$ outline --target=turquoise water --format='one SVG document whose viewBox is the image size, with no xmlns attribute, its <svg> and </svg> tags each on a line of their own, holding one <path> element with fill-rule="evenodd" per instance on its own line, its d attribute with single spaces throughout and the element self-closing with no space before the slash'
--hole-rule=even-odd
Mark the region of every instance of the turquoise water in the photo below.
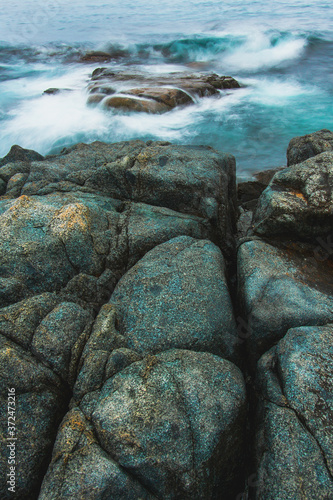
<svg viewBox="0 0 333 500">
<path fill-rule="evenodd" d="M 168 140 L 188 144 L 207 144 L 236 155 L 239 177 L 247 177 L 257 170 L 285 164 L 285 152 L 290 138 L 324 128 L 333 129 L 333 10 L 330 2 L 281 1 L 162 1 L 139 1 L 108 2 L 99 0 L 53 1 L 20 0 L 7 3 L 0 16 L 0 157 L 5 155 L 14 143 L 46 154 L 79 141 L 90 142 L 98 139 L 110 142 L 135 138 Z M 219 98 L 204 98 L 191 107 L 175 110 L 163 115 L 133 114 L 118 114 L 86 106 L 87 84 L 91 73 L 99 64 L 85 65 L 79 62 L 80 56 L 90 49 L 105 50 L 115 57 L 110 64 L 115 70 L 167 75 L 172 72 L 193 72 L 195 63 L 203 70 L 235 77 L 243 85 L 240 90 L 231 91 Z M 50 96 L 42 93 L 49 87 L 69 88 L 73 91 Z"/>
</svg>

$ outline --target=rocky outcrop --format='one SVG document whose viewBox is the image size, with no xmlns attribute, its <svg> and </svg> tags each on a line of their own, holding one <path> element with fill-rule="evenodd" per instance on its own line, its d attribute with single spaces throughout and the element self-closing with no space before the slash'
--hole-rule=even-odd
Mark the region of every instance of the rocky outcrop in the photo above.
<svg viewBox="0 0 333 500">
<path fill-rule="evenodd" d="M 3 185 L 3 195 L 0 201 L 1 267 L 0 324 L 2 337 L 2 402 L 5 415 L 8 387 L 16 388 L 17 432 L 24 433 L 17 456 L 18 478 L 14 498 L 36 498 L 53 451 L 53 457 L 39 498 L 100 498 L 105 495 L 114 498 L 177 498 L 193 498 L 206 490 L 212 499 L 222 490 L 230 498 L 242 477 L 242 460 L 246 410 L 244 381 L 238 368 L 224 357 L 240 362 L 237 335 L 226 271 L 234 246 L 233 237 L 236 215 L 235 162 L 232 156 L 216 152 L 210 148 L 173 146 L 168 143 L 135 141 L 109 145 L 101 143 L 79 144 L 55 156 L 41 157 L 36 153 L 15 148 L 2 161 L 0 175 Z M 129 418 L 124 429 L 118 428 L 118 455 L 107 443 L 114 438 L 112 416 L 103 405 L 107 393 L 107 406 L 113 406 L 114 391 L 108 389 L 111 382 L 120 385 L 121 406 Z M 6 478 L 8 460 L 3 456 L 0 473 Z M 90 470 L 81 480 L 77 467 Z M 145 415 L 145 427 L 137 419 L 138 411 Z M 9 493 L 3 483 L 0 497 L 7 498 Z M 7 424 L 4 420 L 3 441 L 7 438 Z M 179 453 L 176 457 L 169 453 L 170 446 Z M 128 385 L 133 385 L 133 392 L 128 396 Z M 132 452 L 137 443 L 137 454 Z"/>
<path fill-rule="evenodd" d="M 80 405 L 67 415 L 60 430 L 50 466 L 41 490 L 40 499 L 65 498 L 69 487 L 74 498 L 85 498 L 90 484 L 89 498 L 100 498 L 108 493 L 112 498 L 142 498 L 218 498 L 221 494 L 226 498 L 233 498 L 238 486 L 235 480 L 239 471 L 244 427 L 245 399 L 244 382 L 240 371 L 231 363 L 211 354 L 180 350 L 171 350 L 133 363 L 106 381 L 100 390 L 87 395 Z M 79 464 L 86 473 L 82 476 L 74 472 Z"/>
<path fill-rule="evenodd" d="M 238 293 L 242 314 L 237 320 L 241 323 L 240 336 L 245 340 L 249 371 L 254 377 L 252 425 L 257 432 L 251 444 L 255 466 L 248 471 L 256 479 L 249 484 L 251 497 L 258 499 L 293 498 L 331 498 L 333 494 L 333 480 L 331 459 L 332 439 L 331 425 L 332 415 L 332 326 L 333 274 L 331 234 L 332 229 L 332 190 L 333 186 L 331 141 L 332 133 L 325 130 L 291 141 L 287 153 L 289 167 L 278 171 L 260 196 L 246 240 L 240 240 L 238 252 Z"/>
<path fill-rule="evenodd" d="M 287 165 L 289 166 L 300 163 L 323 152 L 328 152 L 333 150 L 333 134 L 330 130 L 324 129 L 304 136 L 292 138 L 287 148 Z"/>
<path fill-rule="evenodd" d="M 5 418 L 1 423 L 2 451 L 0 469 L 3 478 L 8 472 L 8 430 L 21 438 L 18 446 L 14 443 L 17 470 L 14 494 L 2 483 L 0 498 L 29 499 L 175 499 L 296 498 L 329 498 L 333 495 L 332 412 L 333 266 L 331 236 L 332 153 L 325 151 L 287 168 L 257 176 L 257 181 L 239 186 L 237 201 L 234 157 L 205 147 L 174 146 L 167 142 L 135 141 L 112 144 L 80 144 L 44 158 L 34 152 L 16 147 L 1 161 L 0 239 L 0 355 L 2 412 L 8 412 L 8 390 L 15 392 L 16 416 L 14 431 Z M 132 96 L 168 106 L 184 94 L 133 85 Z M 254 220 L 242 234 L 235 235 L 239 207 L 248 215 L 255 209 Z M 249 399 L 241 370 L 245 372 Z"/>
<path fill-rule="evenodd" d="M 258 358 L 263 354 L 285 335 L 290 328 L 306 325 L 323 325 L 329 322 L 333 322 L 333 297 L 332 293 L 333 273 L 333 266 L 328 262 L 322 262 L 316 259 L 316 247 L 312 246 L 297 245 L 293 243 L 283 246 L 269 244 L 259 239 L 242 243 L 238 251 L 238 294 L 247 327 L 246 337 L 248 361 L 254 371 Z"/>
<path fill-rule="evenodd" d="M 254 231 L 259 235 L 271 237 L 279 236 L 300 239 L 313 240 L 317 237 L 328 236 L 332 230 L 333 216 L 332 212 L 333 206 L 332 190 L 333 186 L 333 152 L 324 152 L 303 162 L 285 169 L 275 174 L 271 182 L 260 198 L 254 217 Z"/>
<path fill-rule="evenodd" d="M 333 457 L 332 453 L 333 431 L 332 423 L 333 395 L 332 373 L 333 369 L 333 351 L 332 347 L 333 329 L 332 325 L 320 327 L 302 327 L 289 330 L 284 338 L 261 358 L 258 368 L 257 383 L 261 395 L 257 417 L 258 426 L 256 443 L 257 477 L 257 499 L 293 498 L 297 499 L 306 498 L 326 499 L 332 497 L 333 487 Z"/>
<path fill-rule="evenodd" d="M 164 113 L 177 107 L 191 104 L 200 98 L 210 96 L 218 96 L 222 90 L 240 88 L 239 84 L 234 78 L 227 76 L 219 76 L 215 74 L 189 75 L 177 74 L 171 77 L 157 77 L 151 78 L 138 74 L 116 73 L 106 68 L 97 68 L 92 75 L 92 82 L 89 86 L 88 104 L 97 104 L 101 102 L 104 107 L 131 111 L 153 113 Z M 111 94 L 116 94 L 111 97 L 106 96 Z"/>
</svg>

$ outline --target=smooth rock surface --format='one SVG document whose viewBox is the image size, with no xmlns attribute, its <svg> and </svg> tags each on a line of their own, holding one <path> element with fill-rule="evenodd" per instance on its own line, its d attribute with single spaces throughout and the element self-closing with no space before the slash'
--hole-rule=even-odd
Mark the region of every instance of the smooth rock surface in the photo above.
<svg viewBox="0 0 333 500">
<path fill-rule="evenodd" d="M 38 500 L 64 500 L 69 498 L 79 500 L 99 500 L 104 499 L 121 500 L 132 499 L 152 500 L 156 498 L 145 489 L 141 484 L 114 461 L 100 446 L 94 434 L 93 429 L 80 410 L 76 408 L 67 414 L 61 425 L 53 451 L 53 459 L 44 480 Z"/>
</svg>

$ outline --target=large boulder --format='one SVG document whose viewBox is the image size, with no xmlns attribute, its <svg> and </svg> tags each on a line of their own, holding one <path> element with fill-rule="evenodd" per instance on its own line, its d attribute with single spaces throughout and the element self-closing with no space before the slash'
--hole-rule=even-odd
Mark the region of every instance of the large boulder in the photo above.
<svg viewBox="0 0 333 500">
<path fill-rule="evenodd" d="M 241 372 L 231 363 L 209 353 L 200 353 L 184 350 L 171 350 L 133 363 L 106 381 L 101 390 L 87 395 L 81 404 L 81 411 L 74 410 L 67 416 L 59 433 L 51 464 L 41 490 L 40 499 L 65 498 L 71 493 L 71 498 L 102 498 L 101 491 L 116 499 L 134 498 L 197 499 L 203 498 L 214 499 L 220 498 L 233 499 L 238 492 L 242 465 L 245 409 L 245 387 Z M 85 496 L 90 485 L 90 496 Z M 84 477 L 80 473 L 79 468 L 84 471 Z M 76 430 L 80 428 L 80 437 Z M 92 427 L 86 420 L 91 420 Z"/>
<path fill-rule="evenodd" d="M 294 244 L 277 247 L 260 240 L 254 240 L 243 243 L 238 250 L 238 290 L 240 303 L 242 307 L 243 338 L 247 340 L 247 351 L 248 361 L 254 370 L 258 358 L 284 336 L 290 328 L 305 325 L 322 325 L 333 321 L 333 299 L 332 290 L 333 268 L 332 261 L 328 259 L 324 260 L 316 259 L 315 247 L 305 246 Z"/>
<path fill-rule="evenodd" d="M 212 242 L 182 236 L 157 246 L 127 272 L 118 283 L 108 304 L 102 307 L 93 326 L 91 334 L 85 346 L 80 363 L 81 368 L 73 392 L 75 402 L 79 402 L 86 393 L 99 389 L 117 364 L 124 366 L 145 356 L 174 348 L 178 348 L 210 352 L 240 363 L 240 345 L 226 279 L 224 260 L 220 251 Z"/>
<path fill-rule="evenodd" d="M 274 237 L 284 237 L 313 240 L 317 237 L 326 236 L 332 234 L 333 214 L 333 152 L 324 152 L 303 162 L 285 169 L 276 173 L 268 187 L 260 197 L 253 221 L 255 232 L 261 236 Z"/>
<path fill-rule="evenodd" d="M 230 255 L 234 245 L 233 238 L 236 216 L 235 160 L 233 156 L 215 151 L 208 147 L 175 146 L 165 142 L 159 142 L 146 144 L 141 141 L 131 141 L 109 145 L 98 142 L 89 145 L 81 144 L 64 151 L 61 155 L 49 157 L 42 162 L 32 162 L 31 165 L 20 162 L 10 163 L 0 169 L 0 177 L 7 183 L 18 174 L 28 174 L 28 176 L 20 177 L 10 184 L 13 191 L 6 193 L 5 198 L 15 197 L 20 194 L 26 196 L 51 194 L 57 192 L 76 192 L 73 196 L 78 197 L 78 192 L 93 194 L 92 203 L 96 204 L 95 198 L 97 194 L 109 198 L 105 202 L 99 201 L 103 206 L 113 204 L 114 210 L 123 211 L 124 207 L 119 200 L 137 202 L 170 209 L 188 215 L 205 219 L 204 225 L 208 219 L 211 230 L 210 238 L 221 246 L 224 251 Z"/>
<path fill-rule="evenodd" d="M 333 361 L 333 328 L 331 324 L 323 327 L 302 327 L 289 330 L 286 336 L 259 361 L 257 381 L 257 390 L 260 395 L 257 419 L 256 453 L 257 469 L 257 499 L 273 500 L 277 498 L 300 500 L 306 498 L 327 499 L 333 496 L 333 454 L 332 450 L 333 434 L 332 416 L 333 412 L 333 385 L 332 381 Z"/>
<path fill-rule="evenodd" d="M 199 241 L 185 236 L 176 238 L 156 247 L 145 255 L 118 283 L 109 301 L 119 310 L 121 331 L 126 340 L 126 347 L 134 350 L 141 354 L 150 354 L 174 348 L 190 349 L 210 352 L 233 360 L 237 359 L 238 340 L 232 305 L 225 275 L 225 264 L 220 250 L 211 242 L 203 240 Z"/>
<path fill-rule="evenodd" d="M 303 136 L 292 138 L 288 146 L 287 153 L 287 165 L 290 166 L 304 161 L 323 152 L 333 150 L 333 134 L 330 130 L 322 129 L 322 130 Z"/>
<path fill-rule="evenodd" d="M 235 335 L 230 343 L 223 343 L 235 329 L 225 276 L 223 256 L 218 248 L 208 240 L 219 242 L 226 255 L 231 255 L 236 208 L 235 197 L 235 163 L 233 157 L 216 152 L 210 148 L 172 146 L 168 143 L 133 141 L 114 144 L 94 143 L 90 145 L 80 144 L 44 159 L 29 152 L 18 158 L 11 154 L 0 168 L 1 191 L 0 220 L 2 235 L 0 243 L 0 308 L 1 347 L 0 351 L 2 406 L 5 414 L 8 388 L 14 387 L 17 395 L 17 427 L 22 434 L 16 459 L 20 465 L 16 494 L 10 498 L 35 499 L 48 464 L 59 423 L 70 405 L 75 414 L 83 413 L 70 430 L 66 427 L 64 441 L 61 429 L 50 475 L 43 494 L 50 499 L 52 484 L 66 497 L 89 498 L 90 494 L 115 498 L 155 498 L 149 488 L 120 465 L 102 448 L 89 423 L 100 390 L 108 380 L 141 361 L 146 352 L 154 352 L 173 346 L 193 348 L 189 339 L 193 332 L 198 342 L 194 349 L 208 350 L 232 357 Z M 177 251 L 170 263 L 175 283 L 181 283 L 183 290 L 178 289 L 168 304 L 176 310 L 177 304 L 184 306 L 184 333 L 174 322 L 172 343 L 165 336 L 157 347 L 137 349 L 128 342 L 133 332 L 126 336 L 120 321 L 127 316 L 118 294 L 113 302 L 107 303 L 119 279 L 147 254 L 155 247 L 181 235 L 184 259 L 177 259 Z M 226 451 L 225 483 L 230 486 L 239 475 L 233 453 L 240 457 L 241 438 L 235 425 L 234 439 L 235 451 Z M 79 479 L 75 471 L 82 466 L 93 473 L 84 480 Z M 7 473 L 7 457 L 3 453 L 1 463 L 3 478 Z M 170 297 L 169 283 L 160 276 L 166 295 Z M 8 439 L 5 419 L 1 436 L 3 444 Z M 212 432 L 214 444 L 220 432 L 217 423 Z M 156 299 L 157 285 L 145 304 Z M 5 482 L 0 497 L 7 498 L 8 492 Z M 152 278 L 151 268 L 145 270 L 143 262 L 141 270 Z M 192 309 L 192 319 L 186 311 L 186 303 Z M 168 260 L 167 251 L 161 252 L 160 258 Z M 209 462 L 208 469 L 213 471 L 215 466 Z M 168 313 L 162 307 L 160 317 Z M 218 460 L 212 449 L 213 462 Z M 206 315 L 200 317 L 197 307 Z M 95 462 L 99 471 L 91 469 Z M 198 356 L 193 352 L 191 363 Z M 140 291 L 137 281 L 133 287 Z M 174 340 L 179 332 L 178 345 Z M 203 320 L 205 330 L 199 327 Z"/>
</svg>

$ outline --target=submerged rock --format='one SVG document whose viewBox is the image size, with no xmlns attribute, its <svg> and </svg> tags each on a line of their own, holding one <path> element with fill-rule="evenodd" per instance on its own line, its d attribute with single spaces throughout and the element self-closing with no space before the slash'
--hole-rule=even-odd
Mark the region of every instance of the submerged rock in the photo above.
<svg viewBox="0 0 333 500">
<path fill-rule="evenodd" d="M 228 76 L 219 76 L 215 74 L 191 75 L 176 74 L 171 76 L 149 77 L 138 74 L 116 73 L 105 68 L 97 68 L 92 75 L 92 81 L 97 83 L 90 84 L 89 89 L 90 93 L 100 92 L 101 94 L 108 93 L 108 88 L 113 94 L 115 86 L 118 90 L 114 97 L 103 100 L 103 106 L 111 108 L 119 108 L 126 111 L 134 111 L 152 113 L 164 113 L 178 106 L 188 105 L 194 102 L 199 98 L 215 95 L 218 95 L 220 90 L 239 88 L 240 86 L 236 80 Z M 128 88 L 128 82 L 134 81 L 137 83 L 137 87 Z M 121 83 L 125 84 L 125 88 L 121 89 Z M 105 90 L 102 92 L 98 91 L 101 87 Z M 126 97 L 121 95 L 126 93 Z M 92 102 L 89 96 L 89 102 Z"/>
<path fill-rule="evenodd" d="M 79 59 L 80 62 L 89 63 L 108 62 L 112 60 L 115 56 L 112 57 L 112 55 L 106 52 L 100 51 L 90 51 L 85 54 Z"/>
<path fill-rule="evenodd" d="M 333 325 L 318 327 L 302 327 L 289 330 L 286 336 L 260 360 L 258 369 L 257 388 L 260 395 L 257 417 L 256 453 L 257 469 L 257 485 L 256 498 L 261 499 L 292 498 L 298 500 L 305 498 L 327 499 L 332 497 L 333 487 L 333 455 L 332 451 L 333 433 L 332 417 L 333 413 L 333 385 L 332 381 L 333 363 Z"/>
</svg>

